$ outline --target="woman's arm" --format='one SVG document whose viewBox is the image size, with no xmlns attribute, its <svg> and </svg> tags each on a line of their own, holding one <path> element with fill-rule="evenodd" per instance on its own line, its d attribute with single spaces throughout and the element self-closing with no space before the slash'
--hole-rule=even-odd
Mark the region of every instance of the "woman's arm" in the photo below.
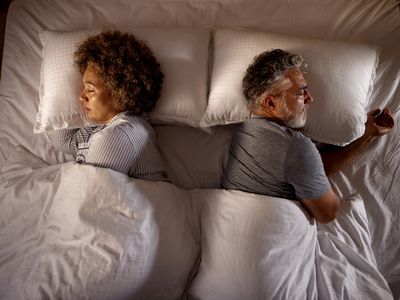
<svg viewBox="0 0 400 300">
<path fill-rule="evenodd" d="M 52 142 L 56 148 L 63 152 L 72 154 L 76 154 L 78 148 L 78 144 L 83 142 L 87 142 L 95 127 L 86 127 L 88 128 L 74 129 L 63 129 L 55 131 L 52 135 Z"/>
<path fill-rule="evenodd" d="M 137 158 L 136 148 L 129 138 L 129 137 L 124 131 L 117 127 L 97 132 L 96 135 L 91 142 L 88 153 L 86 157 L 86 163 L 105 168 L 109 168 L 121 173 L 128 174 L 134 163 L 136 162 Z"/>
</svg>

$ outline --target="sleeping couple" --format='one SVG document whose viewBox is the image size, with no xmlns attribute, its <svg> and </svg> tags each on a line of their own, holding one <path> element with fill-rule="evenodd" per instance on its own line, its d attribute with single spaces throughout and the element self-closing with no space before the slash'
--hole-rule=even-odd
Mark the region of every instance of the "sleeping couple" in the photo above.
<svg viewBox="0 0 400 300">
<path fill-rule="evenodd" d="M 347 164 L 377 138 L 389 132 L 394 125 L 393 117 L 388 109 L 369 111 L 364 133 L 361 137 L 344 147 L 328 146 L 320 149 L 307 137 L 300 132 L 307 120 L 307 110 L 313 100 L 304 77 L 307 67 L 303 57 L 278 49 L 259 54 L 248 68 L 243 79 L 243 91 L 254 117 L 245 121 L 238 126 L 233 136 L 222 185 L 226 189 L 231 189 L 301 201 L 302 206 L 319 222 L 326 223 L 334 220 L 340 206 L 340 200 L 332 188 L 328 178 Z M 54 144 L 62 151 L 73 154 L 78 162 L 112 169 L 132 177 L 148 180 L 168 180 L 157 145 L 154 131 L 144 117 L 155 105 L 159 97 L 164 77 L 159 63 L 148 46 L 131 34 L 117 31 L 108 31 L 88 38 L 80 44 L 74 55 L 76 65 L 83 77 L 83 89 L 80 95 L 80 100 L 87 119 L 97 125 L 88 128 L 58 130 L 54 136 Z"/>
</svg>

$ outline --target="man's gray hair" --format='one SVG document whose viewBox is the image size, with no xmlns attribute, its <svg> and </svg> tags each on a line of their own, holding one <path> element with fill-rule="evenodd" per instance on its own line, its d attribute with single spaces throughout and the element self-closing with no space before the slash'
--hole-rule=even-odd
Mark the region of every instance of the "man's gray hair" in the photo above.
<svg viewBox="0 0 400 300">
<path fill-rule="evenodd" d="M 243 86 L 243 92 L 251 107 L 255 108 L 258 106 L 259 98 L 277 82 L 284 78 L 285 72 L 291 69 L 298 69 L 305 73 L 307 69 L 307 65 L 304 60 L 300 55 L 289 53 L 280 49 L 273 50 L 264 52 L 255 57 L 253 63 L 248 68 L 242 82 Z"/>
</svg>

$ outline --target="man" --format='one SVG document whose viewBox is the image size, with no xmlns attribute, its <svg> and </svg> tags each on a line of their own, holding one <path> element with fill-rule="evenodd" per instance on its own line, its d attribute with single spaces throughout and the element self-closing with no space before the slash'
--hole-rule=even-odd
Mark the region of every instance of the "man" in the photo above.
<svg viewBox="0 0 400 300">
<path fill-rule="evenodd" d="M 256 57 L 248 69 L 243 80 L 243 92 L 255 117 L 245 121 L 238 128 L 233 136 L 229 157 L 222 184 L 225 189 L 234 189 L 276 197 L 299 200 L 305 208 L 318 222 L 326 223 L 335 219 L 341 202 L 331 187 L 328 177 L 349 162 L 378 136 L 385 134 L 393 127 L 394 122 L 389 109 L 375 110 L 369 113 L 364 135 L 357 140 L 344 147 L 330 147 L 320 154 L 313 142 L 299 131 L 306 124 L 307 110 L 313 100 L 307 88 L 307 84 L 303 74 L 306 70 L 306 64 L 301 56 L 288 53 L 279 49 L 265 52 Z"/>
</svg>

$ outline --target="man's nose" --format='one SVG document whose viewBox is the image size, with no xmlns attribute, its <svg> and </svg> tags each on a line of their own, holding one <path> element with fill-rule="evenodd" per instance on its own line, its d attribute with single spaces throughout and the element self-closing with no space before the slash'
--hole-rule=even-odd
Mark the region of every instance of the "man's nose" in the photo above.
<svg viewBox="0 0 400 300">
<path fill-rule="evenodd" d="M 305 99 L 304 101 L 306 104 L 314 102 L 313 101 L 313 99 L 310 93 L 306 90 L 304 91 L 305 95 L 304 99 Z"/>
</svg>

